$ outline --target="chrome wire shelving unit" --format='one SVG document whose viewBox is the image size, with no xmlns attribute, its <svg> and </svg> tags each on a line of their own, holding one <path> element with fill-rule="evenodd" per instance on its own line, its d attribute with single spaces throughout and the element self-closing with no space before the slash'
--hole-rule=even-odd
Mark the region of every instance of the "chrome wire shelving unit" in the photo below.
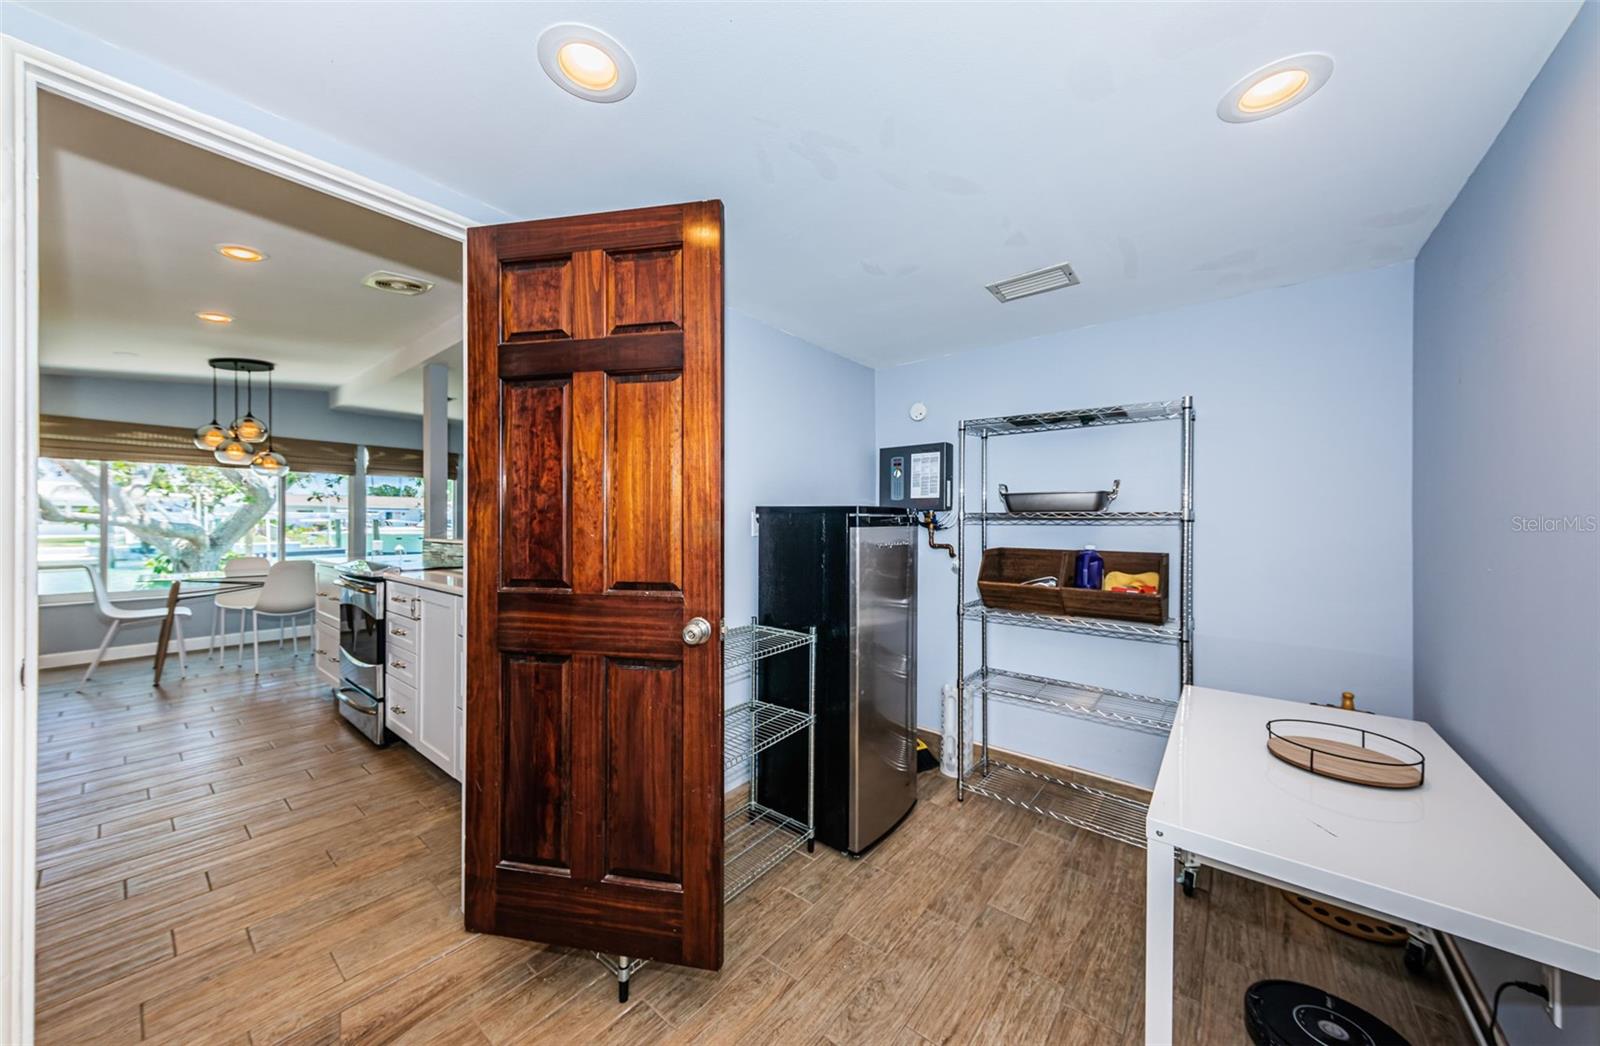
<svg viewBox="0 0 1600 1046">
<path fill-rule="evenodd" d="M 1172 646 L 1176 651 L 1179 690 L 1193 681 L 1193 399 L 1187 396 L 1180 399 L 962 421 L 959 427 L 957 505 L 957 609 L 958 748 L 964 756 L 975 739 L 982 751 L 972 770 L 958 757 L 958 800 L 971 792 L 1143 848 L 1146 806 L 1134 798 L 997 759 L 990 752 L 989 709 L 990 700 L 1157 735 L 1170 732 L 1177 706 L 1175 701 L 995 666 L 990 663 L 990 625 L 1028 628 Z M 1018 525 L 1171 526 L 1179 527 L 1176 608 L 1176 617 L 1161 624 L 996 609 L 968 597 L 968 582 L 976 573 L 969 558 L 990 548 L 990 527 Z M 1088 512 L 991 512 L 988 462 L 990 438 L 1159 421 L 1178 421 L 1181 465 L 1179 505 L 1175 511 Z M 968 440 L 978 440 L 978 510 L 967 511 Z M 965 707 L 975 700 L 981 713 L 980 738 L 967 739 Z M 969 623 L 976 624 L 978 668 L 968 672 Z"/>
<path fill-rule="evenodd" d="M 724 810 L 724 903 L 730 901 L 803 847 L 810 853 L 815 846 L 814 807 L 816 643 L 815 627 L 803 632 L 752 623 L 722 630 L 724 683 L 748 670 L 751 700 L 724 709 L 724 777 L 742 768 L 745 780 L 743 801 Z M 807 808 L 804 822 L 761 804 L 757 787 L 757 759 L 759 754 L 802 733 L 806 741 Z M 803 649 L 807 658 L 807 685 L 804 710 L 762 700 L 757 661 Z M 650 962 L 646 959 L 596 953 L 595 958 L 616 978 L 619 1002 L 627 1002 L 631 977 Z"/>
</svg>

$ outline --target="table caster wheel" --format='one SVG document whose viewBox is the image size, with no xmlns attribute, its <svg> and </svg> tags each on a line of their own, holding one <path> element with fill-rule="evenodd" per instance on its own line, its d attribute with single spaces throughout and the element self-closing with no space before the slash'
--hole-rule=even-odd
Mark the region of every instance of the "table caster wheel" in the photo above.
<svg viewBox="0 0 1600 1046">
<path fill-rule="evenodd" d="M 1192 869 L 1186 869 L 1181 873 L 1180 880 L 1184 896 L 1190 898 L 1195 897 L 1196 889 L 1196 872 Z"/>
<path fill-rule="evenodd" d="M 1424 973 L 1432 961 L 1434 954 L 1433 946 L 1417 939 L 1407 940 L 1405 947 L 1404 962 L 1407 969 L 1416 976 Z"/>
</svg>

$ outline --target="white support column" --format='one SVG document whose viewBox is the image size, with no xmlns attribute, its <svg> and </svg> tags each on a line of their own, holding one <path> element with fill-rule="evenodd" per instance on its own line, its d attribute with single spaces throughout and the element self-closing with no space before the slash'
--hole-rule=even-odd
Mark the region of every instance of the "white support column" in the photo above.
<svg viewBox="0 0 1600 1046">
<path fill-rule="evenodd" d="M 353 560 L 365 559 L 367 555 L 367 450 L 363 444 L 356 447 L 354 471 L 349 484 L 349 537 L 347 543 L 349 557 Z"/>
<path fill-rule="evenodd" d="M 1173 1042 L 1173 992 L 1175 913 L 1174 848 L 1151 838 L 1147 840 L 1147 883 L 1145 946 L 1145 1013 L 1144 1040 L 1147 1046 L 1170 1046 Z"/>
<path fill-rule="evenodd" d="M 448 509 L 447 499 L 448 453 L 448 367 L 442 363 L 429 363 L 423 370 L 423 470 L 424 536 L 431 538 L 447 537 Z"/>
<path fill-rule="evenodd" d="M 277 530 L 277 543 L 276 556 L 279 563 L 287 558 L 287 477 L 280 474 L 277 479 L 276 489 L 277 497 L 276 512 Z"/>
</svg>

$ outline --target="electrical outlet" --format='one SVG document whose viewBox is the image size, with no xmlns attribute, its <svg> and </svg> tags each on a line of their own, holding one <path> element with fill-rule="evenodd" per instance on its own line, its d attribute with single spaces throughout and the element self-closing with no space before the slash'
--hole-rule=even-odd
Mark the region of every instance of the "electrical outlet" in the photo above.
<svg viewBox="0 0 1600 1046">
<path fill-rule="evenodd" d="M 750 516 L 750 536 L 753 538 L 759 537 L 759 520 L 757 512 L 751 509 Z"/>
<path fill-rule="evenodd" d="M 1561 972 L 1559 968 L 1546 965 L 1541 967 L 1541 978 L 1547 993 L 1545 1010 L 1555 1028 L 1561 1029 L 1563 1019 L 1561 997 Z"/>
</svg>

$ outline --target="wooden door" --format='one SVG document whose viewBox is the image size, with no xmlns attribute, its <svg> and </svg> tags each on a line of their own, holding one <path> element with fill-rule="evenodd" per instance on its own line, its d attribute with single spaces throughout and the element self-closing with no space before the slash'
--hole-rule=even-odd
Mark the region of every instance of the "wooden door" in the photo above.
<svg viewBox="0 0 1600 1046">
<path fill-rule="evenodd" d="M 722 266 L 721 203 L 715 201 L 474 229 L 468 236 L 468 645 L 469 659 L 465 909 L 468 929 L 712 969 L 722 963 Z M 711 624 L 709 640 L 690 646 L 683 632 L 697 617 Z"/>
</svg>

